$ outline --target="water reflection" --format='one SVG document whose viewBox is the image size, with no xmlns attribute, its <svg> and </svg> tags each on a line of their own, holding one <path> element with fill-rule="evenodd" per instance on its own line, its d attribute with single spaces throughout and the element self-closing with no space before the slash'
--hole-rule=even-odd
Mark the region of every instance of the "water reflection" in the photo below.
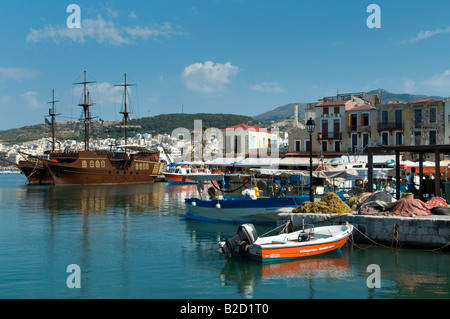
<svg viewBox="0 0 450 319">
<path fill-rule="evenodd" d="M 417 250 L 399 250 L 371 247 L 364 250 L 348 244 L 342 250 L 312 258 L 267 264 L 235 258 L 227 258 L 219 252 L 218 242 L 235 234 L 238 225 L 181 220 L 179 216 L 184 210 L 184 198 L 197 195 L 196 185 L 170 186 L 164 183 L 133 185 L 66 186 L 62 187 L 18 185 L 16 177 L 11 179 L 12 184 L 0 183 L 1 212 L 0 217 L 2 252 L 0 256 L 0 291 L 3 297 L 24 297 L 23 287 L 15 286 L 15 282 L 28 282 L 29 278 L 43 278 L 26 286 L 29 297 L 90 298 L 224 298 L 367 298 L 450 298 L 450 253 L 439 254 Z M 83 272 L 82 290 L 69 290 L 65 285 L 65 269 L 70 262 L 79 264 Z M 366 286 L 367 268 L 371 264 L 379 264 L 381 271 L 381 289 L 371 289 Z M 257 226 L 258 234 L 266 233 L 271 227 Z"/>
<path fill-rule="evenodd" d="M 242 259 L 238 257 L 230 257 L 226 259 L 226 263 L 221 271 L 220 276 L 223 285 L 235 285 L 239 293 L 245 298 L 255 298 L 255 292 L 257 284 L 263 280 L 274 280 L 272 281 L 298 279 L 309 281 L 309 287 L 308 298 L 314 298 L 314 280 L 318 278 L 337 279 L 347 278 L 350 272 L 349 263 L 346 257 L 342 253 L 334 252 L 326 255 L 329 257 L 315 257 L 281 262 L 269 263 L 263 263 Z"/>
<path fill-rule="evenodd" d="M 193 189 L 188 189 L 177 193 L 176 190 L 166 189 L 166 185 L 161 183 L 153 183 L 155 184 L 123 185 L 91 185 L 61 186 L 57 187 L 51 186 L 29 186 L 22 187 L 17 190 L 17 196 L 23 209 L 35 208 L 46 209 L 52 214 L 60 214 L 66 212 L 77 212 L 83 214 L 103 214 L 111 212 L 116 208 L 120 207 L 126 213 L 135 213 L 165 211 L 175 209 L 180 213 L 180 204 L 184 202 L 184 195 L 188 194 Z"/>
</svg>

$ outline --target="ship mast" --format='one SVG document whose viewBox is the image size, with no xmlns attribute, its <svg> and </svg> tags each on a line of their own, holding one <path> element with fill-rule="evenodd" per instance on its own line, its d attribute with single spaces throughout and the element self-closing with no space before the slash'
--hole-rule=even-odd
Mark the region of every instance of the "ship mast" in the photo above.
<svg viewBox="0 0 450 319">
<path fill-rule="evenodd" d="M 55 105 L 55 103 L 60 102 L 54 100 L 54 89 L 52 89 L 52 101 L 46 103 L 51 103 L 53 107 L 49 108 L 49 115 L 47 115 L 51 117 L 51 124 L 50 122 L 52 129 L 52 151 L 56 150 L 55 149 L 55 116 L 62 115 L 60 114 L 56 114 Z M 48 121 L 46 117 L 45 119 L 48 124 Z"/>
<path fill-rule="evenodd" d="M 124 124 L 125 125 L 121 126 L 125 128 L 125 145 L 127 145 L 127 138 L 128 140 L 127 133 L 127 128 L 129 127 L 128 124 L 129 114 L 132 114 L 132 112 L 128 111 L 127 106 L 127 87 L 130 86 L 136 86 L 136 84 L 127 84 L 126 73 L 124 75 L 124 84 L 114 85 L 117 86 L 123 86 L 124 88 L 124 110 L 119 113 L 123 114 L 124 120 Z"/>
<path fill-rule="evenodd" d="M 84 141 L 85 147 L 85 151 L 89 150 L 89 123 L 91 119 L 92 119 L 90 114 L 89 107 L 94 105 L 94 103 L 89 103 L 90 101 L 89 93 L 87 89 L 87 84 L 93 83 L 97 83 L 95 81 L 89 82 L 86 81 L 86 71 L 84 71 L 84 80 L 83 82 L 73 83 L 74 85 L 77 84 L 83 84 L 84 88 L 83 89 L 83 103 L 77 104 L 82 107 L 83 107 L 84 116 L 85 134 Z"/>
</svg>

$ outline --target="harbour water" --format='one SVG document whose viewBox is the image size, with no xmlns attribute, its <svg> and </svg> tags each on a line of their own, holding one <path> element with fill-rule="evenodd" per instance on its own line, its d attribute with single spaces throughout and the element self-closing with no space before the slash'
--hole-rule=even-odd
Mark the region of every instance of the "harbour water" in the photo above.
<svg viewBox="0 0 450 319">
<path fill-rule="evenodd" d="M 236 234 L 237 225 L 221 224 L 183 220 L 179 216 L 184 210 L 184 197 L 196 195 L 196 186 L 170 186 L 165 183 L 139 185 L 65 186 L 27 186 L 24 175 L 0 175 L 0 298 L 129 298 L 172 299 L 258 299 L 359 298 L 365 299 L 404 298 L 450 298 L 450 254 L 412 249 L 395 249 L 347 244 L 342 250 L 318 257 L 301 260 L 263 265 L 258 262 L 229 258 L 219 253 L 218 240 Z M 68 288 L 67 279 L 71 274 L 66 268 L 73 264 L 79 265 L 81 288 Z M 373 273 L 369 265 L 379 265 L 379 286 L 373 287 Z M 266 232 L 270 227 L 257 227 L 259 235 Z"/>
</svg>

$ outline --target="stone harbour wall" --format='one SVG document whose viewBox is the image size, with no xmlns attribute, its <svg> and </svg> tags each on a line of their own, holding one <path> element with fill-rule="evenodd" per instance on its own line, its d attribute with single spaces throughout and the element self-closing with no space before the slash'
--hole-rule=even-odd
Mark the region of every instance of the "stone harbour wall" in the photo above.
<svg viewBox="0 0 450 319">
<path fill-rule="evenodd" d="M 316 227 L 330 225 L 336 225 L 348 223 L 356 227 L 353 233 L 353 240 L 357 243 L 375 243 L 386 246 L 399 248 L 400 247 L 423 248 L 435 249 L 442 248 L 447 250 L 450 249 L 450 216 L 444 216 L 438 215 L 409 217 L 401 216 L 382 216 L 347 214 L 309 214 L 279 213 L 276 224 L 281 225 L 290 220 L 294 223 L 295 228 L 299 227 L 303 224 L 311 224 Z"/>
</svg>

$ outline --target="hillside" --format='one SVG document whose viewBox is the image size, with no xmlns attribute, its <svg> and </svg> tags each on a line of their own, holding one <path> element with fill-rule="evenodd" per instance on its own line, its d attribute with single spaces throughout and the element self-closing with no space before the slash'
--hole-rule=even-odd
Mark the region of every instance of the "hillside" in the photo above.
<svg viewBox="0 0 450 319">
<path fill-rule="evenodd" d="M 295 105 L 298 105 L 298 119 L 304 119 L 305 110 L 308 103 L 304 103 L 298 102 L 300 103 L 292 103 L 282 106 L 276 108 L 270 111 L 269 111 L 252 117 L 256 120 L 260 122 L 269 123 L 273 121 L 276 121 L 293 117 L 295 112 Z"/>
<path fill-rule="evenodd" d="M 141 128 L 132 128 L 128 129 L 128 136 L 132 136 L 137 133 L 141 133 L 162 134 L 166 133 L 170 134 L 176 128 L 186 128 L 192 131 L 194 124 L 194 120 L 202 120 L 202 127 L 213 127 L 221 129 L 239 124 L 258 125 L 259 122 L 248 116 L 229 114 L 220 114 L 199 113 L 195 114 L 165 114 L 152 117 L 133 119 L 129 121 L 129 125 L 139 125 Z M 37 140 L 43 138 L 50 138 L 51 135 L 50 126 L 46 124 L 41 124 L 37 125 L 29 126 L 4 131 L 0 131 L 0 142 L 7 144 L 11 144 L 20 143 Z M 90 126 L 91 138 L 104 138 L 108 136 L 115 138 L 121 138 L 124 134 L 124 129 L 116 126 L 124 123 L 120 121 L 114 122 L 107 122 L 101 123 L 95 120 Z M 80 141 L 84 138 L 84 124 L 80 122 L 75 122 L 57 122 L 56 133 L 56 139 L 62 140 L 67 139 L 72 139 Z"/>
<path fill-rule="evenodd" d="M 447 97 L 436 96 L 418 95 L 403 93 L 405 94 L 392 93 L 380 88 L 381 89 L 373 90 L 366 93 L 373 94 L 377 94 L 379 95 L 381 99 L 381 103 L 386 103 L 394 101 L 411 102 L 419 101 L 428 99 L 437 100 L 445 100 L 446 98 Z"/>
<path fill-rule="evenodd" d="M 295 105 L 298 105 L 298 119 L 304 119 L 304 115 L 307 103 L 297 102 L 299 103 L 292 103 L 278 107 L 272 110 L 253 116 L 254 119 L 260 122 L 269 123 L 273 121 L 277 121 L 290 118 L 294 116 L 294 109 Z M 429 99 L 438 100 L 445 100 L 447 97 L 435 96 L 420 95 L 408 94 L 401 94 L 389 92 L 387 90 L 380 88 L 381 89 L 373 90 L 366 93 L 373 94 L 379 94 L 382 103 L 387 103 L 393 101 L 413 102 L 423 100 Z"/>
</svg>

